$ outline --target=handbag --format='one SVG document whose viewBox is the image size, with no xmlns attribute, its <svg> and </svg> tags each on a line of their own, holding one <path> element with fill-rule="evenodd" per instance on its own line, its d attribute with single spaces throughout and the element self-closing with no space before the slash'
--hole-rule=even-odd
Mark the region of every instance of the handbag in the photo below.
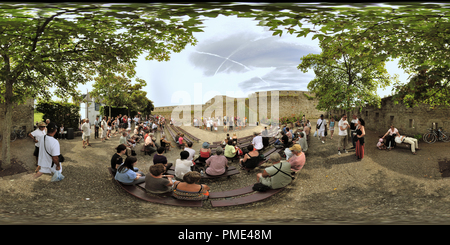
<svg viewBox="0 0 450 245">
<path fill-rule="evenodd" d="M 65 161 L 65 159 L 63 155 L 61 154 L 57 157 L 59 157 L 59 162 L 61 162 L 61 163 Z M 49 156 L 52 157 L 51 154 L 49 154 L 47 150 L 46 149 L 45 144 L 45 140 L 46 134 L 44 137 L 44 148 L 47 153 L 47 154 L 51 155 Z M 52 164 L 51 167 L 53 167 L 54 163 L 52 160 Z"/>
</svg>

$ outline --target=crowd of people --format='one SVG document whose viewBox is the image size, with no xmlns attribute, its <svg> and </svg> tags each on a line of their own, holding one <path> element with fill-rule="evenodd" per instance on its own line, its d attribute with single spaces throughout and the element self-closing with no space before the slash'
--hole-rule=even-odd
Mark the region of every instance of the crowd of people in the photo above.
<svg viewBox="0 0 450 245">
<path fill-rule="evenodd" d="M 198 152 L 194 149 L 191 141 L 186 141 L 182 133 L 177 135 L 178 140 L 174 143 L 181 146 L 180 156 L 173 164 L 169 163 L 164 153 L 175 147 L 170 140 L 166 139 L 164 132 L 166 119 L 160 115 L 143 118 L 138 115 L 133 119 L 120 115 L 113 118 L 103 117 L 100 121 L 98 116 L 93 124 L 95 132 L 94 139 L 99 139 L 103 142 L 118 134 L 120 135 L 119 141 L 111 160 L 111 168 L 115 175 L 115 179 L 126 185 L 135 185 L 145 182 L 145 187 L 149 192 L 157 194 L 171 192 L 175 198 L 194 200 L 204 199 L 208 197 L 210 188 L 206 185 L 198 183 L 203 175 L 219 176 L 224 174 L 230 166 L 229 160 L 238 159 L 239 168 L 246 170 L 255 169 L 264 157 L 262 152 L 270 146 L 269 142 L 274 141 L 274 147 L 284 149 L 278 153 L 272 153 L 269 158 L 272 165 L 256 175 L 257 182 L 270 188 L 276 189 L 289 185 L 294 175 L 302 169 L 306 162 L 306 156 L 311 138 L 311 122 L 303 116 L 302 120 L 286 125 L 268 125 L 260 132 L 254 132 L 250 144 L 242 149 L 238 146 L 238 139 L 235 132 L 232 136 L 227 134 L 221 145 L 215 148 L 213 154 L 209 142 L 203 142 L 201 148 Z M 325 145 L 329 131 L 330 139 L 338 136 L 337 145 L 339 156 L 341 152 L 348 153 L 347 149 L 355 149 L 355 154 L 358 160 L 363 159 L 364 155 L 365 121 L 353 115 L 350 124 L 347 120 L 347 115 L 343 114 L 338 122 L 333 116 L 329 121 L 321 115 L 315 126 L 314 136 Z M 63 132 L 63 127 L 59 128 L 55 124 L 48 121 L 38 123 L 37 129 L 29 134 L 35 144 L 35 150 L 33 154 L 36 158 L 37 166 L 35 178 L 45 173 L 53 173 L 62 171 L 59 142 L 53 137 L 58 131 Z M 419 146 L 416 139 L 400 135 L 398 130 L 392 124 L 390 128 L 379 140 L 377 148 L 391 150 L 397 144 L 405 142 L 411 144 L 411 150 L 414 155 Z M 143 149 L 151 155 L 153 162 L 147 174 L 135 167 L 137 161 L 135 147 L 144 141 Z M 90 146 L 91 125 L 88 119 L 80 121 L 80 128 L 82 132 L 82 148 Z M 194 126 L 208 130 L 216 130 L 220 120 L 208 118 L 201 123 L 194 117 Z M 223 126 L 235 121 L 230 127 L 237 126 L 245 126 L 245 119 L 224 117 Z M 158 144 L 155 134 L 158 130 L 162 133 Z M 166 173 L 174 165 L 174 176 Z M 339 132 L 334 136 L 335 126 Z M 133 123 L 134 131 L 130 130 Z M 351 141 L 352 147 L 348 148 Z M 169 119 L 170 124 L 174 122 Z M 350 140 L 348 135 L 350 129 Z"/>
<path fill-rule="evenodd" d="M 192 125 L 197 128 L 203 129 L 205 130 L 217 132 L 219 126 L 223 126 L 223 132 L 231 131 L 236 130 L 240 130 L 246 127 L 248 121 L 247 117 L 242 118 L 239 116 L 223 116 L 223 118 L 217 116 L 215 117 L 202 117 L 198 118 L 194 117 L 192 121 Z"/>
</svg>

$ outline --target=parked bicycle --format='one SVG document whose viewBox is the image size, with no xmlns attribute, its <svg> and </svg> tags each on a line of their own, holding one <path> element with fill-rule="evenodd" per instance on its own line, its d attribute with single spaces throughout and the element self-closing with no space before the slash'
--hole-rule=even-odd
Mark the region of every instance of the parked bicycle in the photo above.
<svg viewBox="0 0 450 245">
<path fill-rule="evenodd" d="M 436 129 L 428 128 L 428 133 L 424 134 L 423 136 L 423 140 L 427 143 L 432 144 L 430 143 L 434 143 L 439 140 L 441 141 L 448 142 L 450 141 L 450 133 L 442 131 L 442 127 L 439 127 L 439 129 Z"/>
<path fill-rule="evenodd" d="M 16 129 L 16 126 L 14 126 L 11 133 L 10 134 L 10 141 L 13 142 L 17 139 L 17 138 L 22 139 L 26 137 L 26 134 L 24 130 L 22 129 Z M 2 140 L 2 136 L 0 133 L 0 141 Z"/>
</svg>

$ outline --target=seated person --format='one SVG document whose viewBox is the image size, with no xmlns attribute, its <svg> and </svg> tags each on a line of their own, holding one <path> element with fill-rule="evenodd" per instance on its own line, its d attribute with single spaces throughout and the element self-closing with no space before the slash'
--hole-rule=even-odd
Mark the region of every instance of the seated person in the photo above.
<svg viewBox="0 0 450 245">
<path fill-rule="evenodd" d="M 166 156 L 163 155 L 165 149 L 163 147 L 159 147 L 157 150 L 156 154 L 153 157 L 153 164 L 157 164 L 159 163 L 163 164 L 166 168 L 167 169 L 171 169 L 169 168 L 173 165 L 172 163 L 168 163 Z"/>
<path fill-rule="evenodd" d="M 224 152 L 225 157 L 230 158 L 234 158 L 236 156 L 237 150 L 238 148 L 234 146 L 233 145 L 233 140 L 229 139 L 231 140 L 228 140 L 227 145 L 225 147 L 225 154 Z"/>
<path fill-rule="evenodd" d="M 134 167 L 137 162 L 137 158 L 133 156 L 128 156 L 123 164 L 118 167 L 115 177 L 115 179 L 125 185 L 136 185 L 144 182 L 145 180 L 145 176 L 141 171 L 140 173 L 138 168 Z"/>
<path fill-rule="evenodd" d="M 257 132 L 254 132 L 254 138 L 252 140 L 252 145 L 253 145 L 255 149 L 259 151 L 263 149 L 264 145 L 263 144 L 262 136 Z"/>
<path fill-rule="evenodd" d="M 211 156 L 211 149 L 209 148 L 209 144 L 208 142 L 204 142 L 202 145 L 202 147 L 199 152 L 199 156 L 200 155 L 196 160 L 197 162 L 197 160 L 201 163 L 205 163 L 207 159 Z"/>
<path fill-rule="evenodd" d="M 308 145 L 305 133 L 304 132 L 300 132 L 299 135 L 299 139 L 298 137 L 297 144 L 299 144 L 301 147 L 303 152 L 306 152 L 308 148 Z"/>
<path fill-rule="evenodd" d="M 174 181 L 174 176 L 172 175 L 164 175 L 165 171 L 166 173 L 166 168 L 163 164 L 160 163 L 150 166 L 149 171 L 150 173 L 146 175 L 145 180 L 145 189 L 152 193 L 157 194 L 171 192 Z"/>
<path fill-rule="evenodd" d="M 182 149 L 184 149 L 185 145 L 186 147 L 186 143 L 185 143 L 183 138 L 184 136 L 184 134 L 180 133 L 182 134 L 179 134 L 179 137 L 177 143 L 181 148 Z"/>
<path fill-rule="evenodd" d="M 306 161 L 305 155 L 302 151 L 302 149 L 300 145 L 298 144 L 294 144 L 291 148 L 287 148 L 292 152 L 292 155 L 288 160 L 291 166 L 291 171 L 295 172 L 295 173 L 301 170 L 303 167 Z"/>
<path fill-rule="evenodd" d="M 145 137 L 144 146 L 145 150 L 149 152 L 149 154 L 151 154 L 155 152 L 156 150 L 156 145 L 153 141 L 151 135 L 147 134 Z"/>
<path fill-rule="evenodd" d="M 162 135 L 160 141 L 161 146 L 165 148 L 168 144 L 169 152 L 171 147 L 172 147 L 172 148 L 176 146 L 172 146 L 170 141 L 167 140 L 165 135 Z"/>
<path fill-rule="evenodd" d="M 382 138 L 380 138 L 377 144 L 377 148 L 381 150 L 387 149 L 386 148 L 386 147 L 384 143 L 384 139 Z"/>
<path fill-rule="evenodd" d="M 187 173 L 191 171 L 191 166 L 193 166 L 194 165 L 192 161 L 186 159 L 189 157 L 189 152 L 185 151 L 181 151 L 180 154 L 180 159 L 176 159 L 175 166 L 175 174 L 176 178 L 183 179 L 183 176 Z"/>
<path fill-rule="evenodd" d="M 126 146 L 127 150 L 126 154 L 127 156 L 131 156 L 131 150 L 133 146 L 132 144 L 127 141 L 127 134 L 128 134 L 127 132 L 123 132 L 121 137 L 119 139 L 119 144 L 122 144 Z"/>
<path fill-rule="evenodd" d="M 290 174 L 291 170 L 291 165 L 285 161 L 281 161 L 281 156 L 277 153 L 272 153 L 270 156 L 270 160 L 274 165 L 265 169 L 263 173 L 257 173 L 257 181 L 267 186 L 272 189 L 276 189 L 284 187 L 288 185 L 292 180 L 292 175 Z"/>
<path fill-rule="evenodd" d="M 125 155 L 126 151 L 127 150 L 125 145 L 121 144 L 116 147 L 116 153 L 112 156 L 111 161 L 111 168 L 114 174 L 116 173 L 118 167 L 123 164 L 123 160 L 122 156 Z"/>
<path fill-rule="evenodd" d="M 418 140 L 414 138 L 410 137 L 403 136 L 399 134 L 396 136 L 395 137 L 395 141 L 397 144 L 406 143 L 410 144 L 411 146 L 411 150 L 412 154 L 416 155 L 416 150 L 419 149 L 418 146 Z"/>
<path fill-rule="evenodd" d="M 201 177 L 200 172 L 193 171 L 186 173 L 183 177 L 184 182 L 176 181 L 173 188 L 173 197 L 178 199 L 189 200 L 203 200 L 209 198 L 209 192 L 210 188 L 206 185 L 200 184 L 196 184 L 200 181 Z"/>
<path fill-rule="evenodd" d="M 237 146 L 237 137 L 235 132 L 232 137 L 234 147 L 235 146 Z"/>
<path fill-rule="evenodd" d="M 244 158 L 241 158 L 240 161 L 240 165 L 242 168 L 243 169 L 253 169 L 259 165 L 259 163 L 261 160 L 259 156 L 259 152 L 255 149 L 254 149 L 253 145 L 248 145 L 250 146 L 247 146 L 248 153 L 245 154 Z"/>
<path fill-rule="evenodd" d="M 187 142 L 186 145 L 187 146 L 183 149 L 188 152 L 189 152 L 189 157 L 187 159 L 192 161 L 193 159 L 194 161 L 194 158 L 196 151 L 193 149 L 192 148 L 193 143 L 191 142 Z"/>
<path fill-rule="evenodd" d="M 223 155 L 223 151 L 222 147 L 218 146 L 216 149 L 216 154 L 210 157 L 206 160 L 206 171 L 205 169 L 206 174 L 214 176 L 221 175 L 225 173 L 228 167 L 228 162 L 227 158 Z"/>
<path fill-rule="evenodd" d="M 283 132 L 281 133 L 282 135 L 281 141 L 284 147 L 284 148 L 288 148 L 291 142 L 289 142 L 289 138 L 286 134 L 286 133 Z"/>
</svg>

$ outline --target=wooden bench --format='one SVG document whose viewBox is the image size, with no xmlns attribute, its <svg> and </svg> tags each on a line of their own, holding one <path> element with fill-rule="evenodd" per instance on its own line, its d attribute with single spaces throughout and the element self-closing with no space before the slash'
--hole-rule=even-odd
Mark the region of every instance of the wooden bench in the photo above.
<svg viewBox="0 0 450 245">
<path fill-rule="evenodd" d="M 112 170 L 109 166 L 108 170 L 113 177 L 112 180 L 119 186 L 127 192 L 132 195 L 136 197 L 145 201 L 154 203 L 170 205 L 176 206 L 197 207 L 202 207 L 203 203 L 201 200 L 180 200 L 173 197 L 171 195 L 167 196 L 162 196 L 152 195 L 145 190 L 142 186 L 130 185 L 125 185 L 116 180 Z"/>
<path fill-rule="evenodd" d="M 212 207 L 220 207 L 233 206 L 246 204 L 255 202 L 263 200 L 272 196 L 284 190 L 286 188 L 280 188 L 278 189 L 270 189 L 264 192 L 255 192 L 252 194 L 246 196 L 221 200 L 210 200 Z M 239 189 L 242 193 L 245 189 L 247 191 L 249 187 Z M 217 199 L 217 196 L 223 196 L 223 192 L 222 194 L 219 194 L 214 197 L 215 195 L 212 196 Z"/>
<path fill-rule="evenodd" d="M 204 179 L 212 179 L 224 177 L 230 178 L 233 175 L 240 174 L 240 171 L 233 166 L 230 166 L 224 174 L 215 176 L 209 175 L 205 173 L 203 174 L 201 178 Z M 167 170 L 167 174 L 176 176 L 174 170 L 175 172 L 174 166 L 171 166 L 169 170 Z"/>
<path fill-rule="evenodd" d="M 209 197 L 210 199 L 225 198 L 247 194 L 253 192 L 253 185 L 245 187 L 238 189 L 225 191 L 219 192 L 210 192 L 210 196 Z"/>
<path fill-rule="evenodd" d="M 194 136 L 185 130 L 180 127 L 176 127 L 178 130 L 186 135 L 197 142 L 201 141 L 200 140 L 200 139 Z"/>
</svg>

